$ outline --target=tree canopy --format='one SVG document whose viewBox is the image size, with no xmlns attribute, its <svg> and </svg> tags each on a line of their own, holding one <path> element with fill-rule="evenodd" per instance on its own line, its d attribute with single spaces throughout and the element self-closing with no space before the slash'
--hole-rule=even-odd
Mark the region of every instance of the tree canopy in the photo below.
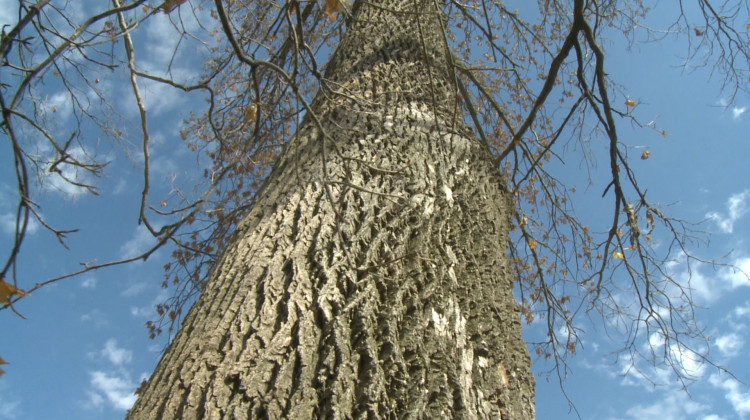
<svg viewBox="0 0 750 420">
<path fill-rule="evenodd" d="M 209 272 L 300 120 L 311 111 L 312 95 L 334 83 L 325 76 L 326 64 L 358 2 L 326 1 L 218 0 L 112 1 L 112 5 L 21 0 L 11 23 L 3 27 L 0 99 L 3 134 L 12 156 L 15 191 L 14 243 L 6 249 L 0 276 L 0 304 L 21 316 L 17 302 L 40 288 L 93 270 L 143 260 L 162 247 L 172 253 L 161 283 L 169 297 L 155 306 L 159 317 L 146 324 L 152 337 L 177 328 L 181 315 L 200 292 Z M 625 38 L 631 46 L 677 36 L 687 40 L 685 55 L 692 65 L 710 66 L 723 81 L 729 98 L 747 89 L 750 73 L 749 6 L 741 0 L 675 2 L 671 26 L 656 29 L 645 26 L 650 6 L 639 0 L 594 0 L 518 2 L 448 0 L 440 3 L 446 17 L 443 45 L 423 46 L 450 50 L 457 102 L 455 114 L 472 128 L 491 154 L 515 202 L 514 226 L 509 251 L 523 315 L 528 322 L 543 318 L 549 333 L 529 348 L 540 357 L 554 359 L 560 376 L 564 376 L 566 358 L 580 346 L 579 316 L 601 317 L 625 334 L 622 351 L 629 356 L 670 365 L 683 380 L 693 379 L 681 366 L 683 351 L 707 359 L 706 337 L 696 316 L 690 287 L 665 268 L 675 258 L 688 265 L 704 261 L 691 254 L 691 243 L 707 239 L 698 226 L 672 217 L 648 191 L 648 179 L 640 178 L 633 161 L 648 160 L 651 152 L 620 138 L 618 127 L 632 124 L 666 137 L 668 131 L 638 112 L 638 100 L 608 74 L 607 51 L 611 38 Z M 52 187 L 70 196 L 99 194 L 99 178 L 108 176 L 108 162 L 125 157 L 135 164 L 131 176 L 140 181 L 140 199 L 133 217 L 156 241 L 149 250 L 116 260 L 81 262 L 79 267 L 42 281 L 25 278 L 17 257 L 32 225 L 50 232 L 64 248 L 81 226 L 61 226 L 50 221 L 54 209 L 41 209 L 34 200 Z M 183 141 L 183 168 L 173 170 L 166 188 L 148 152 L 161 139 L 151 131 L 158 107 L 180 107 L 186 118 L 172 121 Z M 591 220 L 579 216 L 580 188 L 609 203 L 608 215 Z M 152 51 L 146 22 L 156 21 L 174 38 L 173 49 Z M 572 161 L 592 175 L 588 185 L 570 185 L 565 172 Z M 654 338 L 667 349 L 676 344 L 681 352 L 643 352 L 641 344 Z M 179 103 L 160 103 L 159 92 Z"/>
</svg>

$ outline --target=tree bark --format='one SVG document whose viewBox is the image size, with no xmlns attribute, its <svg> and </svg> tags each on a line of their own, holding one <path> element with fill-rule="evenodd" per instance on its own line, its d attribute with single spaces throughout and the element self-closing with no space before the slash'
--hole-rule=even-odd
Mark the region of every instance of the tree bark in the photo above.
<svg viewBox="0 0 750 420">
<path fill-rule="evenodd" d="M 314 111 L 302 122 L 207 283 L 129 414 L 127 419 L 364 418 L 445 418 L 534 419 L 534 384 L 505 254 L 512 204 L 488 152 L 462 122 L 443 33 L 443 16 L 433 0 L 356 1 L 346 34 L 327 67 L 324 84 L 312 105 Z"/>
</svg>

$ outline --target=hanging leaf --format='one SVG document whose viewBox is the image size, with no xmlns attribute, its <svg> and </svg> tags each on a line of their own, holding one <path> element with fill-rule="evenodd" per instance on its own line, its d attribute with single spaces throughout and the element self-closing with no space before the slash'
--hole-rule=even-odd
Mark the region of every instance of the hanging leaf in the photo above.
<svg viewBox="0 0 750 420">
<path fill-rule="evenodd" d="M 331 21 L 336 20 L 335 13 L 340 12 L 344 9 L 340 0 L 325 0 L 325 7 L 323 12 Z"/>
<path fill-rule="evenodd" d="M 651 153 L 650 151 L 646 150 L 644 150 L 641 155 L 641 159 L 644 160 L 648 159 Z"/>
<path fill-rule="evenodd" d="M 631 99 L 627 99 L 625 102 L 625 105 L 630 108 L 634 107 L 636 104 L 636 102 L 635 101 Z"/>
<path fill-rule="evenodd" d="M 8 364 L 1 356 L 0 359 L 0 366 L 3 365 Z M 5 372 L 3 369 L 0 369 L 0 377 L 2 377 Z"/>
<path fill-rule="evenodd" d="M 612 253 L 612 257 L 615 259 L 624 259 L 624 254 L 621 252 L 615 251 L 613 252 Z"/>
<path fill-rule="evenodd" d="M 536 241 L 532 239 L 533 240 L 529 240 L 528 245 L 531 250 L 534 250 L 536 248 L 537 244 L 537 242 Z"/>
<path fill-rule="evenodd" d="M 700 29 L 696 27 L 694 29 L 695 35 L 699 37 L 703 36 L 704 32 Z"/>
<path fill-rule="evenodd" d="M 162 11 L 165 13 L 169 13 L 180 5 L 186 2 L 186 0 L 165 0 L 165 1 L 162 6 Z"/>
<path fill-rule="evenodd" d="M 0 279 L 0 304 L 6 305 L 10 304 L 10 299 L 13 295 L 22 296 L 27 295 L 23 290 L 19 289 L 12 285 L 5 282 L 4 280 Z"/>
<path fill-rule="evenodd" d="M 247 122 L 255 122 L 257 117 L 257 105 L 254 103 L 245 108 L 244 113 L 245 118 Z"/>
</svg>

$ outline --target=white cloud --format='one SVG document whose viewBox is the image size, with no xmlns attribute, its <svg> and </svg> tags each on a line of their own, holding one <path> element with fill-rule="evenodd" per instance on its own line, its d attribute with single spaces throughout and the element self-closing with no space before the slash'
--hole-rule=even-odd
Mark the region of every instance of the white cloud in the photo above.
<svg viewBox="0 0 750 420">
<path fill-rule="evenodd" d="M 695 349 L 691 349 L 687 344 L 679 343 L 672 340 L 668 340 L 659 332 L 650 333 L 635 352 L 625 352 L 618 354 L 616 364 L 609 367 L 612 372 L 609 377 L 620 378 L 620 384 L 624 386 L 631 386 L 639 388 L 644 392 L 653 392 L 655 385 L 664 390 L 676 389 L 682 390 L 685 382 L 697 381 L 705 377 L 707 366 L 702 355 L 708 353 L 701 343 L 696 343 Z"/>
<path fill-rule="evenodd" d="M 154 174 L 162 175 L 165 178 L 171 178 L 173 174 L 174 174 L 180 171 L 180 166 L 175 159 L 172 159 L 173 155 L 169 154 L 165 156 L 163 155 L 152 159 L 152 164 L 154 167 Z"/>
<path fill-rule="evenodd" d="M 140 307 L 132 306 L 130 309 L 131 315 L 135 317 L 144 318 L 151 316 L 155 313 L 155 312 L 154 308 L 150 306 L 146 306 Z"/>
<path fill-rule="evenodd" d="M 12 420 L 24 418 L 22 409 L 21 408 L 21 400 L 14 394 L 12 386 L 0 379 L 0 420 Z"/>
<path fill-rule="evenodd" d="M 184 100 L 182 97 L 182 92 L 172 87 L 159 82 L 151 81 L 142 82 L 141 93 L 143 99 L 144 105 L 151 115 L 157 116 L 167 111 L 175 109 L 184 104 Z"/>
<path fill-rule="evenodd" d="M 71 98 L 69 92 L 59 92 L 47 97 L 42 103 L 42 107 L 49 118 L 54 115 L 54 118 L 57 123 L 64 123 L 71 117 L 73 109 Z"/>
<path fill-rule="evenodd" d="M 640 404 L 632 407 L 626 411 L 626 419 L 638 419 L 681 420 L 688 418 L 697 418 L 700 413 L 708 409 L 708 407 L 690 399 L 688 395 L 682 390 L 673 390 L 665 396 L 660 396 L 659 400 L 651 404 Z"/>
<path fill-rule="evenodd" d="M 85 405 L 85 408 L 101 408 L 104 402 L 104 398 L 99 394 L 95 392 L 91 391 L 87 391 L 88 400 Z"/>
<path fill-rule="evenodd" d="M 664 268 L 674 280 L 676 284 L 683 285 L 678 287 L 673 285 L 667 292 L 673 301 L 680 299 L 684 285 L 688 286 L 693 303 L 702 304 L 714 302 L 721 297 L 724 292 L 731 291 L 743 286 L 750 286 L 750 257 L 740 257 L 731 262 L 731 266 L 718 269 L 708 268 L 714 272 L 703 273 L 704 269 L 707 265 L 692 263 L 689 270 L 680 262 L 684 258 L 678 257 L 665 264 Z M 668 317 L 668 313 L 661 316 Z M 746 309 L 750 311 L 750 306 Z"/>
<path fill-rule="evenodd" d="M 131 306 L 130 310 L 131 314 L 135 317 L 142 317 L 142 318 L 155 316 L 156 312 L 155 309 L 156 305 L 162 303 L 166 301 L 169 295 L 166 289 L 160 288 L 158 293 L 153 298 L 150 303 L 144 306 Z"/>
<path fill-rule="evenodd" d="M 722 288 L 718 287 L 719 283 L 716 277 L 707 276 L 702 273 L 700 264 L 691 263 L 689 269 L 685 262 L 686 258 L 684 253 L 681 253 L 672 260 L 665 263 L 664 269 L 674 281 L 668 285 L 666 292 L 670 300 L 676 301 L 684 299 L 683 294 L 684 289 L 689 289 L 690 297 L 693 302 L 698 303 L 703 303 L 715 301 L 720 295 Z M 668 309 L 666 313 L 660 313 L 663 319 L 669 317 Z"/>
<path fill-rule="evenodd" d="M 715 345 L 724 356 L 731 357 L 737 355 L 744 344 L 742 337 L 734 333 L 730 333 L 725 335 L 720 336 L 715 339 Z"/>
<path fill-rule="evenodd" d="M 15 235 L 16 223 L 16 218 L 15 214 L 9 213 L 0 214 L 0 232 L 9 236 Z M 35 233 L 39 230 L 40 225 L 33 216 L 30 216 L 26 231 L 26 234 L 31 235 Z"/>
<path fill-rule="evenodd" d="M 0 0 L 0 25 L 14 25 L 18 20 L 18 13 L 17 13 L 19 5 L 17 1 L 13 0 Z"/>
<path fill-rule="evenodd" d="M 115 186 L 111 193 L 114 195 L 118 195 L 126 191 L 128 186 L 128 182 L 123 178 L 119 178 L 117 181 Z"/>
<path fill-rule="evenodd" d="M 688 284 L 691 290 L 693 298 L 698 301 L 709 302 L 713 301 L 719 297 L 720 290 L 716 287 L 715 280 L 705 276 L 701 273 L 697 267 L 695 269 L 684 273 L 685 281 L 679 284 Z"/>
<path fill-rule="evenodd" d="M 129 258 L 137 256 L 148 250 L 150 248 L 156 243 L 156 239 L 154 237 L 145 226 L 141 225 L 136 228 L 136 229 L 132 237 L 120 247 L 120 252 L 121 258 Z"/>
<path fill-rule="evenodd" d="M 737 120 L 738 119 L 744 114 L 747 108 L 743 106 L 744 107 L 733 107 L 732 111 L 732 115 L 733 119 Z"/>
<path fill-rule="evenodd" d="M 148 284 L 144 282 L 139 282 L 131 285 L 126 288 L 121 294 L 122 296 L 131 297 L 137 295 L 141 292 L 147 288 Z"/>
<path fill-rule="evenodd" d="M 20 418 L 20 401 L 16 400 L 8 401 L 10 400 L 2 400 L 0 403 L 0 419 L 15 419 Z"/>
<path fill-rule="evenodd" d="M 186 37 L 179 31 L 184 30 L 188 32 L 204 32 L 206 24 L 215 24 L 215 19 L 211 19 L 206 11 L 193 11 L 196 13 L 184 14 L 180 17 L 180 30 L 176 29 L 175 24 L 171 21 L 171 17 L 165 14 L 155 14 L 144 24 L 147 41 L 143 43 L 143 57 L 136 62 L 139 70 L 182 83 L 196 80 L 201 73 L 195 70 L 201 67 L 196 61 L 203 62 L 202 55 L 202 46 L 190 37 Z M 159 116 L 167 111 L 183 109 L 185 104 L 184 98 L 185 92 L 163 83 L 143 78 L 138 78 L 138 86 L 145 106 L 151 116 Z M 122 87 L 126 90 L 123 97 L 132 98 L 125 103 L 127 113 L 136 118 L 138 114 L 136 103 L 133 99 L 132 87 L 128 85 Z M 196 17 L 201 18 L 203 22 L 197 22 Z"/>
<path fill-rule="evenodd" d="M 744 392 L 742 391 L 747 391 L 747 387 L 736 380 L 731 378 L 721 379 L 720 374 L 713 374 L 709 379 L 709 381 L 712 385 L 725 391 L 725 397 L 731 404 L 738 415 L 743 418 L 747 415 L 750 415 L 750 391 Z"/>
<path fill-rule="evenodd" d="M 82 147 L 76 147 L 66 150 L 71 159 L 63 162 L 58 162 L 59 156 L 56 154 L 48 155 L 45 170 L 38 172 L 42 177 L 42 185 L 46 190 L 58 192 L 68 196 L 75 197 L 88 191 L 89 189 L 72 183 L 94 186 L 94 176 L 88 171 L 83 169 L 78 165 L 67 162 L 79 162 L 86 165 L 92 165 L 101 164 L 101 162 L 96 162 Z M 54 164 L 54 171 L 49 170 Z"/>
<path fill-rule="evenodd" d="M 750 257 L 745 258 L 739 258 L 733 262 L 733 268 L 728 268 L 722 272 L 722 278 L 732 290 L 733 289 L 743 286 L 750 286 L 750 279 L 747 277 L 750 276 Z"/>
<path fill-rule="evenodd" d="M 102 394 L 106 399 L 115 409 L 122 410 L 127 410 L 131 408 L 136 399 L 134 392 L 136 386 L 124 375 L 118 375 L 101 371 L 93 371 L 91 374 L 91 385 L 96 392 L 89 392 L 89 402 L 94 406 L 100 406 L 102 402 Z"/>
<path fill-rule="evenodd" d="M 686 376 L 695 378 L 704 375 L 706 366 L 700 355 L 689 349 L 678 344 L 670 345 L 670 351 L 672 359 L 679 366 L 677 366 Z"/>
<path fill-rule="evenodd" d="M 89 354 L 99 360 L 103 360 L 112 365 L 114 369 L 90 371 L 90 389 L 86 392 L 88 399 L 86 406 L 90 408 L 100 408 L 106 403 L 118 410 L 128 410 L 136 400 L 134 393 L 136 385 L 124 366 L 132 361 L 132 351 L 118 347 L 116 339 L 110 339 L 105 342 L 104 346 L 98 353 Z"/>
<path fill-rule="evenodd" d="M 740 193 L 734 194 L 728 199 L 726 204 L 727 210 L 727 216 L 723 215 L 718 212 L 710 212 L 706 214 L 707 218 L 714 221 L 723 233 L 732 233 L 734 228 L 734 223 L 747 212 L 747 201 L 750 197 L 750 190 L 746 190 Z"/>
<path fill-rule="evenodd" d="M 723 107 L 725 111 L 731 109 L 732 117 L 735 120 L 739 120 L 742 115 L 747 111 L 747 106 L 740 106 L 734 105 L 726 98 L 721 98 L 718 102 L 719 106 Z"/>
<path fill-rule="evenodd" d="M 740 318 L 750 314 L 750 302 L 746 302 L 744 305 L 738 306 L 734 308 L 732 312 L 734 316 Z"/>
<path fill-rule="evenodd" d="M 91 289 L 95 288 L 97 283 L 97 279 L 92 276 L 88 276 L 82 279 L 81 286 L 83 288 L 87 288 Z"/>
<path fill-rule="evenodd" d="M 729 198 L 727 205 L 729 212 L 731 218 L 736 220 L 747 211 L 746 205 L 746 201 L 750 195 L 750 190 L 746 190 L 741 193 L 734 194 Z"/>
<path fill-rule="evenodd" d="M 9 380 L 0 379 L 0 420 L 12 420 L 24 418 L 21 406 L 21 399 L 17 397 L 16 393 L 14 391 L 14 387 Z"/>
<path fill-rule="evenodd" d="M 129 363 L 132 359 L 132 352 L 126 349 L 117 347 L 117 341 L 114 339 L 110 339 L 106 341 L 105 346 L 101 351 L 101 355 L 108 359 L 114 365 L 118 366 Z"/>
<path fill-rule="evenodd" d="M 176 28 L 169 15 L 159 14 L 153 16 L 145 23 L 148 40 L 144 45 L 147 58 L 155 67 L 159 67 L 165 70 L 170 66 L 171 73 L 177 76 L 178 80 L 184 80 L 185 75 L 178 74 L 184 72 L 190 75 L 197 75 L 193 66 L 189 65 L 191 60 L 200 59 L 203 51 L 208 52 L 214 37 L 208 39 L 209 44 L 198 43 L 189 37 L 185 37 L 181 32 L 195 33 L 199 32 L 210 33 L 213 29 L 218 28 L 218 22 L 210 17 L 210 12 L 206 8 L 199 10 L 194 10 L 188 14 L 182 14 L 180 20 L 180 29 Z M 147 70 L 156 71 L 153 67 Z M 166 72 L 161 74 L 166 76 Z"/>
<path fill-rule="evenodd" d="M 105 314 L 98 309 L 95 309 L 83 315 L 79 318 L 81 322 L 92 322 L 95 326 L 99 327 L 104 326 L 109 324 Z"/>
<path fill-rule="evenodd" d="M 175 48 L 180 40 L 180 36 L 167 14 L 156 14 L 149 19 L 145 26 L 149 41 L 146 45 L 148 58 L 153 61 L 161 67 L 166 67 L 173 58 Z"/>
</svg>

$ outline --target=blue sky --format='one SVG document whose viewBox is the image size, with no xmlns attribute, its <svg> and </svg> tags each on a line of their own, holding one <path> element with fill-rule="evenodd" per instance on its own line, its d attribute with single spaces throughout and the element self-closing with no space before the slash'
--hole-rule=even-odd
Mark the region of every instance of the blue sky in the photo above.
<svg viewBox="0 0 750 420">
<path fill-rule="evenodd" d="M 0 355 L 9 362 L 0 381 L 0 419 L 120 419 L 133 401 L 135 387 L 153 370 L 167 337 L 149 340 L 143 323 L 154 316 L 154 304 L 166 297 L 159 285 L 170 252 L 163 249 L 144 262 L 93 272 L 42 288 L 15 306 L 28 319 L 24 320 L 5 310 L 0 315 L 3 328 Z M 691 252 L 750 270 L 750 174 L 747 163 L 750 151 L 750 97 L 741 91 L 732 103 L 721 89 L 722 75 L 684 61 L 686 41 L 669 37 L 657 43 L 641 43 L 628 50 L 615 33 L 607 46 L 607 70 L 637 106 L 631 111 L 644 121 L 655 120 L 666 136 L 652 130 L 634 129 L 626 122 L 619 122 L 620 139 L 633 147 L 635 158 L 643 147 L 653 152 L 648 160 L 633 163 L 651 199 L 662 203 L 671 215 L 700 223 L 697 228 L 710 233 L 710 244 L 695 244 Z M 619 344 L 616 332 L 603 328 L 606 321 L 581 319 L 583 349 L 567 361 L 572 371 L 561 385 L 583 419 L 680 419 L 725 420 L 750 418 L 750 388 L 710 366 L 696 362 L 678 348 L 656 348 L 682 358 L 684 370 L 701 378 L 684 389 L 666 369 L 639 363 L 637 369 L 660 381 L 655 386 L 629 367 L 629 361 L 612 353 Z M 81 267 L 80 263 L 96 258 L 101 261 L 136 255 L 154 242 L 136 222 L 140 190 L 138 150 L 126 146 L 133 157 L 123 157 L 122 147 L 101 144 L 98 155 L 111 160 L 106 177 L 96 181 L 102 197 L 94 197 L 63 186 L 54 178 L 43 179 L 36 199 L 44 216 L 58 227 L 82 227 L 80 232 L 70 237 L 68 251 L 38 225 L 32 225 L 20 259 L 19 276 L 32 284 Z M 750 364 L 746 356 L 750 343 L 750 281 L 727 268 L 695 265 L 689 278 L 684 265 L 676 261 L 667 267 L 678 277 L 690 282 L 696 302 L 703 308 L 697 314 L 711 339 L 711 358 L 745 380 L 750 382 Z M 196 165 L 179 137 L 180 121 L 188 115 L 190 103 L 173 90 L 152 85 L 143 87 L 153 138 L 154 200 L 170 196 L 173 182 L 180 184 L 201 176 L 190 171 Z M 606 160 L 600 161 L 591 186 L 574 154 L 567 155 L 564 175 L 580 189 L 579 214 L 595 220 L 610 209 L 600 195 L 607 182 L 597 180 L 598 170 L 606 174 Z M 537 377 L 537 418 L 574 418 L 555 374 L 544 374 L 553 367 L 541 360 L 533 366 Z M 176 40 L 162 14 L 144 24 L 144 49 L 139 50 L 138 63 L 145 68 L 160 69 Z M 5 252 L 11 237 L 15 195 L 11 162 L 6 151 L 0 154 L 0 250 Z M 131 96 L 124 74 L 102 74 L 102 83 L 116 96 Z M 65 114 L 65 101 L 51 85 L 48 104 L 56 104 L 58 123 L 64 127 L 73 116 Z M 0 19 L 8 22 L 14 1 L 0 0 Z M 127 104 L 122 112 L 126 118 L 136 121 L 136 108 Z M 178 63 L 175 70 L 189 77 L 197 70 Z M 529 337 L 539 332 L 543 325 L 538 322 L 526 327 Z M 670 6 L 662 4 L 657 13 L 667 12 Z M 135 125 L 122 128 L 138 135 Z"/>
</svg>

